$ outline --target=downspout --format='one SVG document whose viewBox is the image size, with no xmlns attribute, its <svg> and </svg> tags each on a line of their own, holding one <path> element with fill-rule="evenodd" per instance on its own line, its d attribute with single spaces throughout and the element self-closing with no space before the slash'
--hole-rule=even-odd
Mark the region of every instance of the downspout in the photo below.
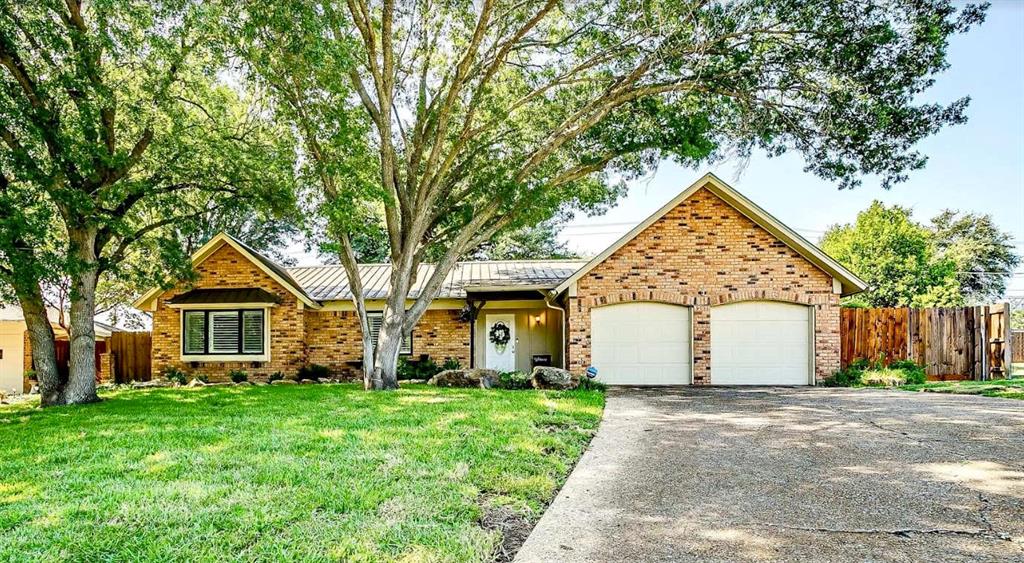
<svg viewBox="0 0 1024 563">
<path fill-rule="evenodd" d="M 568 320 L 567 312 L 565 308 L 552 304 L 552 299 L 557 296 L 541 291 L 546 307 L 562 312 L 562 317 L 560 325 L 561 332 L 560 345 L 560 354 L 562 366 L 562 369 L 566 369 L 567 362 L 566 353 L 566 338 L 565 327 Z"/>
</svg>

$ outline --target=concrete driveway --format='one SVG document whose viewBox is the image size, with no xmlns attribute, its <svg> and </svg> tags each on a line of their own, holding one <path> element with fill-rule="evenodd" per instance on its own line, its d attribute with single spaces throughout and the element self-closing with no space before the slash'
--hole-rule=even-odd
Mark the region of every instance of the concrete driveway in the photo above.
<svg viewBox="0 0 1024 563">
<path fill-rule="evenodd" d="M 610 392 L 603 423 L 590 448 L 518 554 L 516 561 L 682 561 L 699 560 L 930 561 L 973 560 L 1024 561 L 1024 402 L 1005 399 L 874 390 L 759 388 L 616 389 Z"/>
</svg>

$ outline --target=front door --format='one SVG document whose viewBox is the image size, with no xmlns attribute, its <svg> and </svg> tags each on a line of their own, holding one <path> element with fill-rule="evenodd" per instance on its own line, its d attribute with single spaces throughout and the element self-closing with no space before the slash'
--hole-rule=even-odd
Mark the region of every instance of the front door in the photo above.
<svg viewBox="0 0 1024 563">
<path fill-rule="evenodd" d="M 486 340 L 486 368 L 503 372 L 514 371 L 516 367 L 515 358 L 516 340 L 515 329 L 515 314 L 487 314 L 486 319 L 486 331 L 484 336 Z"/>
</svg>

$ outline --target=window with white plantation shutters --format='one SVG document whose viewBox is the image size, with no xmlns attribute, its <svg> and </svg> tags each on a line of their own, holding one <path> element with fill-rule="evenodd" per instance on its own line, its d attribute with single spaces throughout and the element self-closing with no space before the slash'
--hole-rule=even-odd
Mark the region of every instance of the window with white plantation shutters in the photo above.
<svg viewBox="0 0 1024 563">
<path fill-rule="evenodd" d="M 191 310 L 183 311 L 182 320 L 182 353 L 187 356 L 221 355 L 240 356 L 266 356 L 267 326 L 266 310 L 262 309 L 219 309 L 217 310 Z"/>
<path fill-rule="evenodd" d="M 184 352 L 187 354 L 202 354 L 205 352 L 206 330 L 206 313 L 203 311 L 186 311 L 184 314 Z"/>
<path fill-rule="evenodd" d="M 211 311 L 209 315 L 210 332 L 208 352 L 214 354 L 235 353 L 239 352 L 239 336 L 240 332 L 238 311 Z"/>
<path fill-rule="evenodd" d="M 383 312 L 367 312 L 372 344 L 376 347 L 383 320 Z M 404 355 L 408 355 L 412 353 L 412 343 L 411 334 L 407 332 L 403 337 L 399 353 Z"/>
<path fill-rule="evenodd" d="M 243 330 L 242 343 L 242 353 L 247 354 L 258 354 L 263 352 L 264 336 L 264 313 L 262 310 L 242 311 Z"/>
</svg>

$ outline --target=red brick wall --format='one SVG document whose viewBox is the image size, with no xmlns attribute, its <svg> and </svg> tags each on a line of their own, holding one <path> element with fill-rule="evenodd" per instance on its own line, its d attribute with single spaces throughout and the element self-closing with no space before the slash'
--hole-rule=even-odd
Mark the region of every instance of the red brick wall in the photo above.
<svg viewBox="0 0 1024 563">
<path fill-rule="evenodd" d="M 355 379 L 361 377 L 361 371 L 355 363 L 360 361 L 362 354 L 361 336 L 356 311 L 328 311 L 306 310 L 306 338 L 309 362 L 326 366 L 339 376 Z M 439 364 L 447 357 L 456 357 L 464 367 L 468 367 L 470 348 L 469 324 L 459 319 L 460 310 L 427 310 L 413 331 L 413 357 L 427 354 Z"/>
<path fill-rule="evenodd" d="M 152 370 L 154 378 L 158 378 L 161 371 L 170 366 L 176 366 L 186 371 L 207 374 L 211 382 L 226 381 L 228 372 L 233 369 L 244 369 L 252 380 L 260 380 L 279 370 L 289 376 L 305 363 L 305 316 L 296 296 L 226 243 L 197 266 L 198 280 L 191 288 L 182 284 L 159 295 L 153 317 L 152 340 Z M 259 287 L 281 297 L 281 302 L 270 309 L 270 362 L 260 362 L 256 367 L 250 362 L 203 361 L 193 368 L 190 363 L 181 361 L 181 329 L 180 310 L 167 307 L 167 300 L 193 288 Z"/>
<path fill-rule="evenodd" d="M 627 301 L 657 301 L 691 306 L 693 317 L 693 379 L 695 384 L 710 384 L 710 309 L 712 305 L 738 300 L 769 299 L 814 305 L 815 311 L 815 361 L 817 378 L 828 376 L 839 368 L 839 296 L 832 292 L 832 278 L 786 245 L 708 190 L 700 189 L 613 254 L 578 281 L 577 296 L 569 299 L 569 369 L 580 374 L 590 363 L 590 310 L 596 306 Z"/>
</svg>

